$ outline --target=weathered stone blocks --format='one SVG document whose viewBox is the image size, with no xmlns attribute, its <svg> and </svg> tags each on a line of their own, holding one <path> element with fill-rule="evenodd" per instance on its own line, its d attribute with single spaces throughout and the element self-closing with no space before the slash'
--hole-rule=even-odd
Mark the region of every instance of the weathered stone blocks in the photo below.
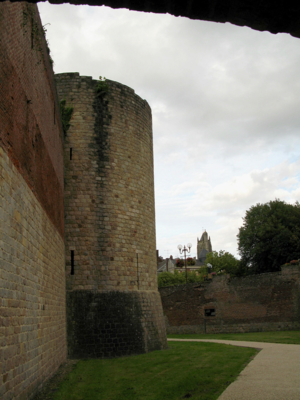
<svg viewBox="0 0 300 400">
<path fill-rule="evenodd" d="M 73 357 L 94 354 L 105 356 L 143 352 L 155 348 L 166 348 L 166 341 L 163 314 L 157 289 L 154 194 L 152 125 L 151 109 L 146 101 L 137 96 L 131 88 L 112 81 L 103 82 L 104 90 L 97 91 L 98 82 L 89 77 L 81 77 L 78 73 L 56 74 L 57 89 L 60 99 L 65 98 L 68 106 L 73 106 L 73 114 L 65 140 L 65 194 L 66 272 L 68 312 L 73 318 L 68 320 L 69 352 Z M 117 326 L 117 315 L 124 312 L 127 322 L 122 334 L 117 329 L 112 329 L 107 337 L 118 342 L 119 346 L 107 347 L 101 321 L 110 315 L 112 326 Z M 81 298 L 85 309 L 92 318 L 93 333 L 84 332 L 83 314 L 78 309 Z M 89 337 L 98 350 L 87 349 L 83 337 Z M 130 333 L 127 343 L 117 340 L 119 333 L 123 335 L 125 331 Z M 139 338 L 133 348 L 130 344 L 130 336 Z M 122 304 L 132 304 L 131 312 L 122 309 Z M 73 346 L 76 337 L 78 346 Z M 108 298 L 112 300 L 108 308 Z"/>
<path fill-rule="evenodd" d="M 283 267 L 281 272 L 269 273 L 238 278 L 231 278 L 226 275 L 216 277 L 211 281 L 185 285 L 173 286 L 159 289 L 166 318 L 168 333 L 219 333 L 286 330 L 300 329 L 300 272 L 299 267 Z M 213 316 L 207 316 L 204 310 L 214 310 Z"/>
<path fill-rule="evenodd" d="M 164 320 L 161 311 L 161 300 L 158 292 L 140 291 L 133 291 L 129 292 L 119 291 L 102 292 L 87 290 L 67 291 L 67 305 L 68 313 L 67 317 L 68 329 L 69 357 L 74 358 L 97 358 L 123 356 L 142 353 L 163 348 L 165 344 L 165 337 Z"/>
<path fill-rule="evenodd" d="M 0 400 L 29 399 L 44 381 L 53 375 L 67 357 L 66 334 L 64 231 L 63 185 L 63 161 L 62 130 L 53 74 L 49 58 L 37 7 L 24 2 L 20 3 L 0 2 L 0 211 Z"/>
<path fill-rule="evenodd" d="M 49 378 L 66 359 L 67 350 L 66 341 L 66 326 L 64 264 L 64 241 L 35 196 L 4 150 L 0 146 L 0 282 L 0 369 L 2 378 L 0 382 L 0 399 L 7 399 L 29 398 L 43 381 Z"/>
</svg>

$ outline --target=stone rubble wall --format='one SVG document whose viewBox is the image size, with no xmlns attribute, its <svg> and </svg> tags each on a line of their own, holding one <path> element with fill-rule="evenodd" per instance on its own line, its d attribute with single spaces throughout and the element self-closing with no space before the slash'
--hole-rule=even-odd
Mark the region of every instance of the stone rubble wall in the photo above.
<svg viewBox="0 0 300 400">
<path fill-rule="evenodd" d="M 172 286 L 158 289 L 161 295 L 168 333 L 178 334 L 185 333 L 222 333 L 241 332 L 287 330 L 300 329 L 300 272 L 299 267 L 283 267 L 281 272 L 263 274 L 237 278 L 231 278 L 226 275 L 215 277 L 210 281 L 185 285 Z M 215 309 L 215 316 L 205 316 L 205 309 Z"/>
</svg>

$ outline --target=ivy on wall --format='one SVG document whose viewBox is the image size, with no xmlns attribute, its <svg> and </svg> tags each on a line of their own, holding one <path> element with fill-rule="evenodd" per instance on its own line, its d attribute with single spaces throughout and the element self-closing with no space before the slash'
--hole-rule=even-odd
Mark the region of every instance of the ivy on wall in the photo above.
<svg viewBox="0 0 300 400">
<path fill-rule="evenodd" d="M 97 82 L 96 91 L 96 92 L 98 96 L 102 96 L 108 92 L 108 89 L 109 87 L 105 77 L 99 76 L 99 81 Z"/>
<path fill-rule="evenodd" d="M 66 106 L 66 99 L 63 99 L 59 102 L 61 117 L 63 128 L 64 135 L 65 137 L 70 126 L 70 122 L 73 112 L 73 107 L 71 106 Z"/>
</svg>

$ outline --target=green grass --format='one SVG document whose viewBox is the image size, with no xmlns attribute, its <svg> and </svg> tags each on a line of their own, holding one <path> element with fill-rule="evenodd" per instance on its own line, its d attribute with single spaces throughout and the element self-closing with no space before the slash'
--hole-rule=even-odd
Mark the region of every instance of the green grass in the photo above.
<svg viewBox="0 0 300 400">
<path fill-rule="evenodd" d="M 300 331 L 277 331 L 275 332 L 258 332 L 246 333 L 224 334 L 195 334 L 173 335 L 168 335 L 168 338 L 195 339 L 217 339 L 226 340 L 249 341 L 264 342 L 275 343 L 296 344 L 300 344 Z"/>
<path fill-rule="evenodd" d="M 60 385 L 59 389 L 50 397 L 54 400 L 162 400 L 174 400 L 188 398 L 206 400 L 216 400 L 225 389 L 238 375 L 256 353 L 256 349 L 229 346 L 220 344 L 204 343 L 170 342 L 168 351 L 156 351 L 142 355 L 112 359 L 83 360 L 78 362 L 72 371 Z"/>
</svg>

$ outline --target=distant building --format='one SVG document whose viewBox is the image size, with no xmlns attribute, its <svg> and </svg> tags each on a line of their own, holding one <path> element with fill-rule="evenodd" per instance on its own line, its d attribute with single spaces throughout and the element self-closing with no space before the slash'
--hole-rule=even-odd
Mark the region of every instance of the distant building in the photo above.
<svg viewBox="0 0 300 400">
<path fill-rule="evenodd" d="M 206 231 L 204 231 L 199 241 L 199 238 L 197 238 L 197 258 L 200 264 L 200 265 L 204 265 L 207 253 L 212 252 L 212 249 L 211 240 Z"/>
<path fill-rule="evenodd" d="M 175 268 L 175 264 L 176 260 L 174 260 L 172 255 L 171 254 L 170 258 L 167 258 L 162 261 L 158 263 L 157 274 L 161 273 L 162 272 L 169 272 L 174 273 Z"/>
</svg>

